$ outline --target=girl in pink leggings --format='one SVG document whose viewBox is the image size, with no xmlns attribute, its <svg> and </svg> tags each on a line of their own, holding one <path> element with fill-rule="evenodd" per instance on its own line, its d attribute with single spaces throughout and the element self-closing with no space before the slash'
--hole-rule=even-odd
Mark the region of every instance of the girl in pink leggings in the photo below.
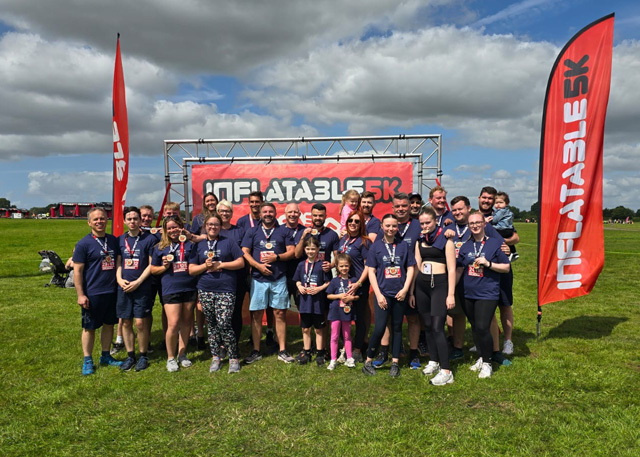
<svg viewBox="0 0 640 457">
<path fill-rule="evenodd" d="M 330 342 L 331 360 L 327 368 L 332 371 L 337 367 L 338 345 L 339 337 L 342 336 L 347 357 L 346 366 L 351 368 L 355 367 L 355 362 L 352 356 L 351 323 L 353 316 L 352 306 L 360 298 L 352 292 L 356 289 L 351 286 L 357 282 L 356 278 L 349 277 L 349 272 L 351 265 L 351 259 L 347 254 L 339 253 L 336 257 L 336 266 L 339 276 L 332 279 L 327 290 L 327 299 L 331 301 L 329 309 L 328 319 L 331 323 L 331 338 Z"/>
</svg>

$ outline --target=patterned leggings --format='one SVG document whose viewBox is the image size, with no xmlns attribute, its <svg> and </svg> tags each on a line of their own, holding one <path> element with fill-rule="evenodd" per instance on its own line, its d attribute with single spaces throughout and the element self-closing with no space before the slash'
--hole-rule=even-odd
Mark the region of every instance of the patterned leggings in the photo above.
<svg viewBox="0 0 640 457">
<path fill-rule="evenodd" d="M 212 356 L 220 356 L 221 346 L 224 346 L 227 350 L 229 355 L 229 359 L 235 359 L 239 358 L 238 346 L 235 337 L 232 326 L 232 317 L 235 304 L 235 293 L 224 293 L 208 292 L 199 290 L 199 298 L 206 319 L 210 345 Z"/>
</svg>

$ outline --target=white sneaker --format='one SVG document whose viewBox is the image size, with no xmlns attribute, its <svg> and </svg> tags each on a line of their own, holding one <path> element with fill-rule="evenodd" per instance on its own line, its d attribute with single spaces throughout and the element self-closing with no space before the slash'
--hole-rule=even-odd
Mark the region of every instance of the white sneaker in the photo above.
<svg viewBox="0 0 640 457">
<path fill-rule="evenodd" d="M 179 370 L 179 366 L 175 358 L 170 358 L 172 359 L 168 359 L 167 364 L 167 370 L 170 372 L 176 372 Z"/>
<path fill-rule="evenodd" d="M 512 355 L 514 351 L 514 346 L 511 340 L 505 340 L 504 342 L 503 349 L 502 351 L 504 355 Z"/>
<path fill-rule="evenodd" d="M 483 360 L 481 356 L 475 363 L 476 364 L 472 365 L 469 369 L 474 372 L 479 372 L 481 369 L 483 364 Z"/>
<path fill-rule="evenodd" d="M 492 375 L 492 367 L 491 363 L 483 363 L 480 372 L 478 376 L 481 379 L 490 378 Z"/>
<path fill-rule="evenodd" d="M 475 345 L 473 346 L 469 349 L 469 352 L 477 352 L 477 348 Z"/>
<path fill-rule="evenodd" d="M 346 358 L 345 366 L 349 368 L 354 368 L 356 365 L 354 358 L 348 358 L 347 360 Z"/>
<path fill-rule="evenodd" d="M 331 360 L 328 366 L 327 365 L 327 369 L 331 371 L 335 370 L 335 369 L 337 365 L 337 360 Z"/>
<path fill-rule="evenodd" d="M 345 348 L 342 348 L 340 351 L 339 358 L 338 356 L 337 362 L 343 364 L 346 362 L 346 352 Z"/>
<path fill-rule="evenodd" d="M 440 366 L 438 362 L 433 361 L 429 361 L 425 368 L 421 372 L 425 375 L 431 375 L 436 373 L 440 370 Z"/>
<path fill-rule="evenodd" d="M 190 367 L 193 365 L 192 361 L 187 358 L 186 355 L 179 355 L 178 358 L 178 363 L 179 363 L 181 367 L 186 368 Z"/>
<path fill-rule="evenodd" d="M 448 373 L 443 370 L 440 370 L 436 375 L 436 376 L 431 379 L 430 382 L 432 385 L 439 386 L 453 383 L 454 382 L 454 378 L 452 373 L 450 370 Z"/>
</svg>

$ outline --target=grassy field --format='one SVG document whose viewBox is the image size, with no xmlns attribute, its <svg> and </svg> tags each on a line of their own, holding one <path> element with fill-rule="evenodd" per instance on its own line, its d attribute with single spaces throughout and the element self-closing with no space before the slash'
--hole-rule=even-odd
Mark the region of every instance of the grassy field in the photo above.
<svg viewBox="0 0 640 457">
<path fill-rule="evenodd" d="M 618 226 L 605 229 L 606 264 L 592 295 L 543 307 L 542 338 L 536 340 L 536 225 L 519 225 L 521 259 L 515 265 L 515 318 L 513 366 L 498 368 L 490 380 L 479 380 L 469 369 L 471 357 L 454 365 L 455 383 L 443 388 L 431 387 L 420 372 L 403 369 L 399 379 L 392 379 L 384 372 L 371 379 L 340 365 L 334 373 L 314 366 L 285 365 L 271 356 L 231 377 L 225 371 L 210 375 L 208 354 L 195 351 L 194 367 L 175 373 L 166 372 L 163 352 L 154 351 L 148 371 L 123 373 L 113 368 L 99 368 L 94 376 L 81 377 L 80 316 L 73 289 L 44 288 L 51 276 L 38 274 L 39 249 L 53 249 L 66 259 L 77 240 L 89 231 L 85 221 L 0 220 L 0 364 L 0 455 L 241 455 L 459 455 L 550 455 L 637 455 L 640 448 L 640 228 Z M 299 328 L 289 327 L 292 352 L 301 348 Z M 160 327 L 154 323 L 153 342 L 161 339 Z M 159 324 L 159 307 L 153 311 Z"/>
</svg>

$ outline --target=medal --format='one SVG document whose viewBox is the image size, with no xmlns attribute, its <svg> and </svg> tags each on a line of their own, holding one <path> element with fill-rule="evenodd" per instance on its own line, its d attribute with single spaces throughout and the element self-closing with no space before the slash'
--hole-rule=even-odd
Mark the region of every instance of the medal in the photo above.
<svg viewBox="0 0 640 457">
<path fill-rule="evenodd" d="M 173 254 L 169 254 L 166 256 L 166 260 L 169 262 L 172 262 L 174 260 L 174 256 Z"/>
<path fill-rule="evenodd" d="M 317 229 L 312 229 L 311 234 L 314 236 L 318 235 L 318 233 L 319 233 Z"/>
<path fill-rule="evenodd" d="M 150 231 L 150 233 L 155 235 L 158 231 L 158 229 L 156 228 L 151 228 Z"/>
<path fill-rule="evenodd" d="M 178 237 L 179 242 L 184 243 L 187 239 L 186 235 L 182 234 Z"/>
<path fill-rule="evenodd" d="M 112 260 L 111 256 L 110 255 L 106 255 L 108 256 L 105 256 L 104 261 L 107 262 L 111 262 Z"/>
<path fill-rule="evenodd" d="M 265 245 L 266 250 L 267 249 L 271 249 L 273 248 L 273 244 L 271 242 L 267 242 Z"/>
<path fill-rule="evenodd" d="M 351 306 L 347 304 L 345 304 L 344 309 L 343 307 L 345 313 L 347 313 L 347 314 L 351 312 Z"/>
<path fill-rule="evenodd" d="M 214 257 L 214 252 L 210 250 L 210 251 L 207 252 L 207 256 L 210 260 L 211 259 Z"/>
<path fill-rule="evenodd" d="M 125 264 L 126 266 L 130 266 L 133 265 L 133 260 L 131 259 L 125 259 Z"/>
<path fill-rule="evenodd" d="M 389 270 L 390 274 L 395 275 L 398 273 L 398 268 L 396 267 L 390 267 Z"/>
</svg>

